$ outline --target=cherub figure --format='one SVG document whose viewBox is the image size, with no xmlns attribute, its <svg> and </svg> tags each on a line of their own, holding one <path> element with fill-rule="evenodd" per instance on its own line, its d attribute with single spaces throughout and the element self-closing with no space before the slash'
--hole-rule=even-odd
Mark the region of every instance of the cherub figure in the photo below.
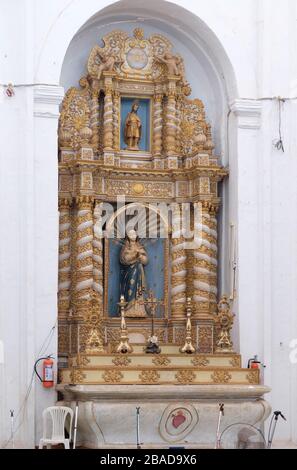
<svg viewBox="0 0 297 470">
<path fill-rule="evenodd" d="M 101 64 L 98 67 L 97 75 L 97 79 L 100 80 L 101 76 L 103 71 L 112 71 L 116 62 L 116 60 L 114 56 L 106 54 L 107 53 L 103 54 L 98 53 L 99 56 L 101 60 Z"/>
<path fill-rule="evenodd" d="M 161 57 L 156 58 L 167 65 L 168 74 L 171 75 L 180 75 L 181 73 L 181 66 L 180 68 L 181 62 L 181 58 L 178 57 L 169 52 L 167 52 Z"/>
</svg>

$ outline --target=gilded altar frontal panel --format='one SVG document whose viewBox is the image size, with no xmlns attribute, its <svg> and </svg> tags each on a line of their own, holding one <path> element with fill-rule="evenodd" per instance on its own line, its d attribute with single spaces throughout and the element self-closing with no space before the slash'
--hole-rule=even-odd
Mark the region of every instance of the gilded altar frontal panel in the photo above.
<svg viewBox="0 0 297 470">
<path fill-rule="evenodd" d="M 102 48 L 96 43 L 86 59 L 87 73 L 79 79 L 79 86 L 70 88 L 64 97 L 59 124 L 59 210 L 60 217 L 59 240 L 59 346 L 64 358 L 69 354 L 76 368 L 69 373 L 74 384 L 81 379 L 83 383 L 210 383 L 221 382 L 240 383 L 249 379 L 234 370 L 230 373 L 228 362 L 224 374 L 217 374 L 216 367 L 222 367 L 222 362 L 205 358 L 214 369 L 202 373 L 193 370 L 204 362 L 199 355 L 220 354 L 234 354 L 230 333 L 234 317 L 227 298 L 217 299 L 218 239 L 217 214 L 221 204 L 217 187 L 229 172 L 219 164 L 219 156 L 215 154 L 211 126 L 207 119 L 203 102 L 191 96 L 191 87 L 187 80 L 183 58 L 165 36 L 154 34 L 148 37 L 140 27 L 129 33 L 120 30 L 112 31 L 102 38 Z M 140 235 L 140 228 L 147 227 L 148 211 L 157 213 L 157 227 L 162 217 L 160 210 L 149 207 L 151 203 L 164 205 L 172 211 L 166 223 L 167 237 L 152 235 L 149 224 L 147 233 Z M 107 370 L 121 362 L 119 355 L 112 363 L 104 361 L 109 354 L 135 351 L 142 342 L 140 355 L 144 356 L 139 364 L 132 360 L 130 369 L 118 371 L 116 376 Z M 136 214 L 125 216 L 123 235 L 111 237 L 108 231 L 112 225 L 120 229 L 119 214 L 131 209 L 134 204 L 142 207 L 144 216 L 133 225 Z M 155 365 L 168 365 L 168 370 L 148 370 L 153 366 L 145 356 L 144 345 L 147 353 L 161 353 Z M 185 353 L 194 354 L 197 362 L 189 363 L 185 375 L 180 368 Z M 95 379 L 95 369 L 104 356 L 102 374 Z M 93 363 L 88 354 L 100 358 Z M 167 347 L 169 357 L 161 357 Z M 91 370 L 83 370 L 90 360 Z M 124 208 L 118 212 L 119 200 Z M 169 347 L 177 347 L 173 354 Z M 240 370 L 238 360 L 232 357 Z M 87 355 L 82 365 L 82 355 Z"/>
</svg>

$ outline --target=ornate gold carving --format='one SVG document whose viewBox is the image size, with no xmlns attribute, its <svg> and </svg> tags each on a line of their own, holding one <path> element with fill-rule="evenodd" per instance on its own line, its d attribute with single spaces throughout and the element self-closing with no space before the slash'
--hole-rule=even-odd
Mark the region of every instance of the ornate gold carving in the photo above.
<svg viewBox="0 0 297 470">
<path fill-rule="evenodd" d="M 60 324 L 59 325 L 58 345 L 58 348 L 59 354 L 68 353 L 69 349 L 69 333 L 68 326 Z"/>
<path fill-rule="evenodd" d="M 207 125 L 205 121 L 205 115 L 203 102 L 197 99 L 193 100 L 184 99 L 182 108 L 181 131 L 181 147 L 182 153 L 186 156 L 193 156 L 199 152 L 203 152 L 207 139 L 205 134 L 207 130 Z"/>
<path fill-rule="evenodd" d="M 132 187 L 133 192 L 138 195 L 140 195 L 144 193 L 145 189 L 145 188 L 144 184 L 140 183 L 135 183 Z"/>
<path fill-rule="evenodd" d="M 142 370 L 140 374 L 139 375 L 139 380 L 143 383 L 151 384 L 155 384 L 159 382 L 160 376 L 160 375 L 157 371 L 153 370 Z"/>
<path fill-rule="evenodd" d="M 229 361 L 230 365 L 235 368 L 240 368 L 241 366 L 241 360 L 239 356 L 236 356 L 232 357 Z"/>
<path fill-rule="evenodd" d="M 103 47 L 95 46 L 90 54 L 87 67 L 88 76 L 80 79 L 80 88 L 72 88 L 67 92 L 63 101 L 59 126 L 60 161 L 59 166 L 59 191 L 61 196 L 73 197 L 77 204 L 72 206 L 60 199 L 59 294 L 59 348 L 66 353 L 103 351 L 103 343 L 106 339 L 109 350 L 116 350 L 120 334 L 115 318 L 103 328 L 103 296 L 107 296 L 106 270 L 103 276 L 103 259 L 108 249 L 108 243 L 103 247 L 101 236 L 96 228 L 100 217 L 93 208 L 94 200 L 93 195 L 102 200 L 114 201 L 117 195 L 124 195 L 131 200 L 147 199 L 171 201 L 176 197 L 187 200 L 194 196 L 196 200 L 203 199 L 202 244 L 200 249 L 191 254 L 186 252 L 181 231 L 172 243 L 172 260 L 168 262 L 169 241 L 166 242 L 165 280 L 164 284 L 165 306 L 168 306 L 168 292 L 171 292 L 171 319 L 169 330 L 161 321 L 156 335 L 164 342 L 172 341 L 181 346 L 185 340 L 185 330 L 180 321 L 184 317 L 186 296 L 191 295 L 194 304 L 192 320 L 194 337 L 201 353 L 212 352 L 212 342 L 213 330 L 211 313 L 216 311 L 216 255 L 216 212 L 218 208 L 217 184 L 227 173 L 215 163 L 210 125 L 206 123 L 203 103 L 199 100 L 189 100 L 185 98 L 191 90 L 186 82 L 183 60 L 172 49 L 171 43 L 160 34 L 145 38 L 141 28 L 136 28 L 132 36 L 122 31 L 113 31 L 103 38 Z M 151 100 L 152 155 L 148 152 L 137 152 L 136 160 L 120 148 L 120 109 L 122 96 L 146 97 Z M 137 325 L 138 330 L 147 336 L 149 328 Z M 67 317 L 69 322 L 69 336 L 65 324 Z M 155 357 L 156 367 L 163 358 Z M 207 326 L 200 318 L 209 318 Z M 168 277 L 172 280 L 169 290 Z M 106 300 L 104 307 L 107 313 Z"/>
<path fill-rule="evenodd" d="M 181 370 L 176 373 L 175 378 L 179 384 L 190 384 L 194 382 L 196 377 L 196 374 L 191 370 Z"/>
<path fill-rule="evenodd" d="M 86 366 L 90 363 L 90 359 L 84 354 L 78 353 L 76 357 L 76 362 L 77 366 L 85 367 Z"/>
<path fill-rule="evenodd" d="M 246 374 L 246 378 L 250 384 L 258 384 L 259 382 L 259 371 L 257 370 L 251 370 Z"/>
<path fill-rule="evenodd" d="M 121 382 L 124 376 L 123 376 L 122 372 L 121 372 L 117 370 L 108 370 L 107 372 L 106 370 L 102 376 L 104 382 L 109 383 L 117 383 Z"/>
<path fill-rule="evenodd" d="M 144 36 L 144 32 L 142 28 L 135 28 L 133 31 L 133 33 L 134 37 L 138 40 L 143 40 Z"/>
<path fill-rule="evenodd" d="M 83 382 L 86 377 L 86 375 L 82 370 L 74 368 L 71 370 L 70 377 L 71 383 L 76 384 L 78 384 L 83 383 Z"/>
<path fill-rule="evenodd" d="M 215 370 L 211 376 L 213 383 L 217 383 L 218 384 L 220 383 L 225 384 L 229 382 L 232 378 L 231 374 L 227 371 L 223 370 L 217 370 L 216 372 Z"/>
<path fill-rule="evenodd" d="M 131 365 L 131 359 L 129 357 L 120 355 L 122 356 L 116 356 L 112 361 L 115 366 L 123 367 L 127 367 L 130 363 Z"/>
<path fill-rule="evenodd" d="M 213 330 L 211 326 L 199 326 L 198 329 L 198 349 L 199 353 L 212 353 L 213 345 Z"/>
<path fill-rule="evenodd" d="M 215 321 L 217 326 L 217 331 L 216 352 L 222 353 L 229 352 L 233 352 L 232 346 L 233 344 L 231 340 L 231 331 L 235 315 L 230 311 L 230 304 L 228 300 L 227 296 L 223 296 L 221 300 L 218 305 L 218 313 L 215 317 Z"/>
<path fill-rule="evenodd" d="M 59 124 L 59 133 L 62 139 L 61 145 L 66 144 L 74 149 L 77 149 L 81 146 L 83 139 L 80 133 L 82 129 L 89 126 L 90 120 L 90 97 L 89 84 L 86 78 L 84 76 L 80 81 L 81 88 L 79 89 L 72 87 L 68 90 L 63 100 Z M 67 139 L 67 142 L 65 142 L 65 131 Z M 70 133 L 70 139 L 68 138 Z"/>
<path fill-rule="evenodd" d="M 104 352 L 103 341 L 102 336 L 100 330 L 97 328 L 93 328 L 91 331 L 89 336 L 86 342 L 86 353 Z"/>
<path fill-rule="evenodd" d="M 155 366 L 168 366 L 171 362 L 171 361 L 168 357 L 160 355 L 159 355 L 155 357 L 154 358 L 152 361 Z"/>
<path fill-rule="evenodd" d="M 197 367 L 207 367 L 210 361 L 209 360 L 206 356 L 195 356 L 191 361 L 192 364 Z"/>
<path fill-rule="evenodd" d="M 95 79 L 101 78 L 102 69 L 107 70 L 106 66 L 103 61 L 104 57 L 108 58 L 112 57 L 107 73 L 115 73 L 118 78 L 126 79 L 131 78 L 142 80 L 157 80 L 166 76 L 169 71 L 166 65 L 163 61 L 165 56 L 168 57 L 172 47 L 170 42 L 164 37 L 158 34 L 153 35 L 147 39 L 144 38 L 143 32 L 140 28 L 136 28 L 132 37 L 120 30 L 115 30 L 103 37 L 104 48 L 100 48 L 97 44 L 92 50 L 89 57 L 87 66 L 89 75 Z M 178 74 L 184 77 L 184 68 L 182 58 L 179 56 L 174 59 L 178 62 Z"/>
<path fill-rule="evenodd" d="M 141 196 L 153 197 L 157 198 L 161 197 L 171 197 L 173 189 L 172 183 L 162 182 L 158 182 L 154 183 L 150 182 L 137 183 L 138 184 L 143 184 L 143 190 Z M 131 181 L 117 180 L 107 180 L 107 194 L 111 196 L 121 195 L 130 196 L 135 196 L 135 188 L 136 184 L 135 182 Z M 140 189 L 140 186 L 137 186 L 137 189 Z"/>
</svg>

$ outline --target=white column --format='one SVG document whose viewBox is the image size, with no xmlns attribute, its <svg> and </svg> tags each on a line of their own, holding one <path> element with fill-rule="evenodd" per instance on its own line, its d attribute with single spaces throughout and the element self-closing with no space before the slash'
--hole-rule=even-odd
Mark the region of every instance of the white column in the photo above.
<svg viewBox="0 0 297 470">
<path fill-rule="evenodd" d="M 231 113 L 229 126 L 230 144 L 230 166 L 229 189 L 230 193 L 229 210 L 230 222 L 235 224 L 237 238 L 236 242 L 237 250 L 236 296 L 233 309 L 237 316 L 234 335 L 238 334 L 240 351 L 243 358 L 244 365 L 250 357 L 256 354 L 263 357 L 263 315 L 261 302 L 263 286 L 263 279 L 262 268 L 259 262 L 262 256 L 262 243 L 258 242 L 263 238 L 260 226 L 259 197 L 260 186 L 259 163 L 260 150 L 259 145 L 259 132 L 261 121 L 261 102 L 250 100 L 238 100 L 231 104 Z"/>
<path fill-rule="evenodd" d="M 58 195 L 58 158 L 57 135 L 59 112 L 59 105 L 63 97 L 64 92 L 63 88 L 56 86 L 35 86 L 34 91 L 34 127 L 35 137 L 34 160 L 34 181 L 32 191 L 34 203 L 33 212 L 33 220 L 32 263 L 34 263 L 34 319 L 35 345 L 35 358 L 38 353 L 42 343 L 57 320 L 57 297 L 59 230 Z M 35 391 L 35 415 L 36 433 L 35 438 L 37 443 L 40 437 L 42 428 L 41 415 L 44 408 L 54 405 L 56 401 L 56 393 L 54 388 L 49 390 L 42 387 L 40 383 L 36 380 Z M 46 353 L 53 353 L 56 359 L 54 364 L 57 364 L 57 328 Z"/>
</svg>

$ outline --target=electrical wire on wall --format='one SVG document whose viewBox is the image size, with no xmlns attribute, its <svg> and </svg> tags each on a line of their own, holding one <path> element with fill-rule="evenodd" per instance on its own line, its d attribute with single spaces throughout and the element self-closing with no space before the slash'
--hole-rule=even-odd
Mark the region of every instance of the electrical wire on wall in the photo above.
<svg viewBox="0 0 297 470">
<path fill-rule="evenodd" d="M 24 421 L 25 417 L 26 406 L 32 389 L 35 373 L 35 366 L 36 362 L 40 359 L 40 356 L 44 356 L 51 343 L 55 331 L 57 326 L 57 321 L 49 332 L 44 341 L 37 355 L 37 361 L 34 361 L 34 365 L 32 369 L 32 372 L 29 384 L 26 391 L 24 399 L 19 409 L 15 415 L 14 410 L 10 410 L 10 415 L 12 423 L 14 423 L 19 419 L 21 419 L 15 430 L 14 428 L 14 424 L 12 425 L 11 430 L 11 435 L 7 440 L 2 447 L 3 450 L 7 447 L 10 442 L 14 443 L 14 435 L 18 432 Z"/>
<path fill-rule="evenodd" d="M 266 97 L 255 99 L 244 98 L 241 100 L 252 101 L 277 101 L 278 110 L 277 108 L 278 116 L 278 137 L 272 141 L 273 146 L 278 150 L 284 153 L 285 151 L 284 141 L 282 133 L 282 116 L 284 105 L 287 101 L 296 101 L 297 97 Z M 232 223 L 230 223 L 230 241 L 229 246 L 230 284 L 230 295 L 229 297 L 230 301 L 234 301 L 236 293 L 236 279 L 237 261 L 236 246 L 235 225 Z M 227 112 L 226 127 L 226 152 L 229 157 L 230 154 L 230 118 L 233 111 L 230 107 Z"/>
<path fill-rule="evenodd" d="M 279 128 L 279 136 L 278 140 L 274 143 L 275 148 L 278 150 L 282 150 L 282 152 L 285 152 L 282 135 L 282 106 L 285 102 L 286 100 L 283 98 L 278 97 L 278 110 Z"/>
</svg>

